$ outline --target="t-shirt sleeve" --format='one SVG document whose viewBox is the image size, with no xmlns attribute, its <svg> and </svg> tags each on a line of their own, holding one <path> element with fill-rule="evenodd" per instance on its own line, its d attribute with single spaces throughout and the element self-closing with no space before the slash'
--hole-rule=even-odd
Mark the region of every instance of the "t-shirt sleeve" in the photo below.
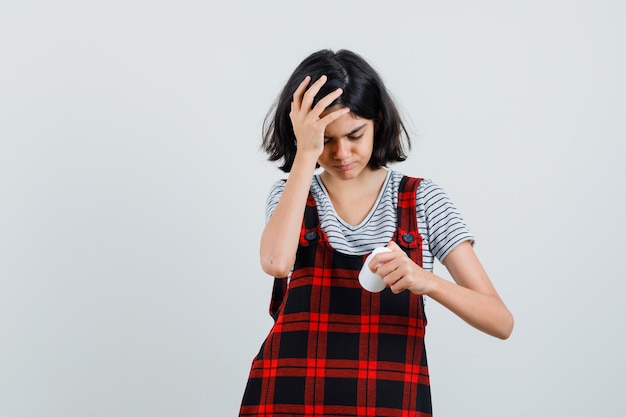
<svg viewBox="0 0 626 417">
<path fill-rule="evenodd" d="M 272 184 L 266 200 L 265 215 L 266 224 L 273 213 L 281 197 L 284 190 L 285 184 L 285 180 L 279 180 Z"/>
<path fill-rule="evenodd" d="M 418 188 L 416 197 L 417 201 L 418 218 L 422 217 L 426 224 L 428 241 L 431 253 L 441 262 L 454 247 L 465 241 L 469 241 L 474 245 L 474 239 L 459 212 L 449 197 L 442 188 L 429 179 L 423 179 Z"/>
</svg>

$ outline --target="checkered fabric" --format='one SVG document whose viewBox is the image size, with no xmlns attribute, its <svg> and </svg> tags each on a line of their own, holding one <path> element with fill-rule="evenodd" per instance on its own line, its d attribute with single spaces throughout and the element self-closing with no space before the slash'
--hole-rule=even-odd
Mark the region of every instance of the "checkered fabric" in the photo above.
<svg viewBox="0 0 626 417">
<path fill-rule="evenodd" d="M 378 294 L 363 290 L 358 281 L 358 275 L 367 255 L 346 255 L 332 249 L 320 227 L 315 201 L 309 195 L 295 265 L 290 280 L 276 278 L 270 308 L 275 323 L 253 362 L 240 410 L 240 416 L 317 416 L 334 417 L 359 416 L 388 417 L 431 416 L 431 398 L 424 340 L 426 322 L 422 297 L 406 291 L 395 295 L 388 288 Z M 394 239 L 418 265 L 422 264 L 422 241 L 417 228 L 415 193 L 421 179 L 404 177 L 399 188 L 397 230 Z"/>
</svg>

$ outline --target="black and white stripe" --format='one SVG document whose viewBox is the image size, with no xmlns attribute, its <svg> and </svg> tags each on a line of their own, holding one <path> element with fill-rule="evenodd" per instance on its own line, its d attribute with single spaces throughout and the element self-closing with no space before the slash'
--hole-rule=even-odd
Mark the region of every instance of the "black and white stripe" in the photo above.
<svg viewBox="0 0 626 417">
<path fill-rule="evenodd" d="M 326 232 L 330 244 L 337 250 L 344 253 L 358 255 L 367 254 L 377 247 L 386 245 L 392 238 L 396 228 L 396 212 L 398 196 L 398 188 L 404 174 L 396 171 L 389 171 L 377 202 L 361 224 L 354 226 L 348 224 L 338 217 L 318 174 L 312 180 L 311 191 L 317 203 L 322 229 Z M 455 246 L 467 239 L 473 243 L 474 238 L 470 233 L 460 214 L 444 190 L 429 179 L 423 179 L 417 189 L 417 216 L 419 232 L 423 239 L 423 268 L 432 272 L 434 256 L 441 261 Z M 282 194 L 285 182 L 281 180 L 274 183 L 267 198 L 266 211 L 266 221 L 271 216 Z"/>
</svg>

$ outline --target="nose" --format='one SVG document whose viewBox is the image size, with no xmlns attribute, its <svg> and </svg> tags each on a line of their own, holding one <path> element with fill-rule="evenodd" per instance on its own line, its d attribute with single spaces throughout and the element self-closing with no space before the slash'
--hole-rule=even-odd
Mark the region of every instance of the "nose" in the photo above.
<svg viewBox="0 0 626 417">
<path fill-rule="evenodd" d="M 338 139 L 336 146 L 334 154 L 335 154 L 335 158 L 341 160 L 345 159 L 350 156 L 351 152 L 350 147 L 350 142 L 344 138 L 343 138 L 339 140 Z"/>
</svg>

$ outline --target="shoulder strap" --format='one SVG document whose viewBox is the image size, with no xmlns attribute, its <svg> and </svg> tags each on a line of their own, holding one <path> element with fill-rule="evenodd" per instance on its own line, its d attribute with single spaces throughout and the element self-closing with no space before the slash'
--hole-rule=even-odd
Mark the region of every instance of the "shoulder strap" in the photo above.
<svg viewBox="0 0 626 417">
<path fill-rule="evenodd" d="M 400 182 L 398 192 L 397 221 L 396 242 L 405 252 L 412 259 L 421 267 L 423 266 L 423 256 L 422 252 L 423 244 L 421 235 L 419 234 L 417 216 L 417 204 L 416 200 L 418 187 L 423 178 L 415 178 L 404 176 Z M 419 296 L 419 303 L 424 325 L 427 323 L 423 297 Z"/>
<path fill-rule="evenodd" d="M 412 231 L 417 230 L 416 201 L 416 193 L 422 178 L 416 178 L 404 176 L 400 183 L 398 191 L 397 216 L 397 226 L 402 229 Z"/>
<path fill-rule="evenodd" d="M 422 178 L 416 178 L 404 176 L 399 185 L 398 191 L 397 214 L 397 224 L 396 241 L 405 251 L 413 259 L 421 266 L 422 264 L 422 238 L 418 231 L 416 193 Z"/>
<path fill-rule="evenodd" d="M 311 192 L 309 192 L 305 208 L 303 221 L 300 236 L 300 245 L 307 245 L 319 239 L 320 235 L 320 230 L 319 226 L 320 222 L 317 208 L 317 204 Z"/>
<path fill-rule="evenodd" d="M 321 232 L 319 226 L 320 223 L 317 209 L 317 205 L 312 193 L 309 193 L 306 205 L 300 234 L 299 243 L 300 246 L 308 246 L 320 239 Z M 269 313 L 276 321 L 278 317 L 278 310 L 283 302 L 288 289 L 288 278 L 274 278 L 273 288 L 271 297 Z"/>
</svg>

